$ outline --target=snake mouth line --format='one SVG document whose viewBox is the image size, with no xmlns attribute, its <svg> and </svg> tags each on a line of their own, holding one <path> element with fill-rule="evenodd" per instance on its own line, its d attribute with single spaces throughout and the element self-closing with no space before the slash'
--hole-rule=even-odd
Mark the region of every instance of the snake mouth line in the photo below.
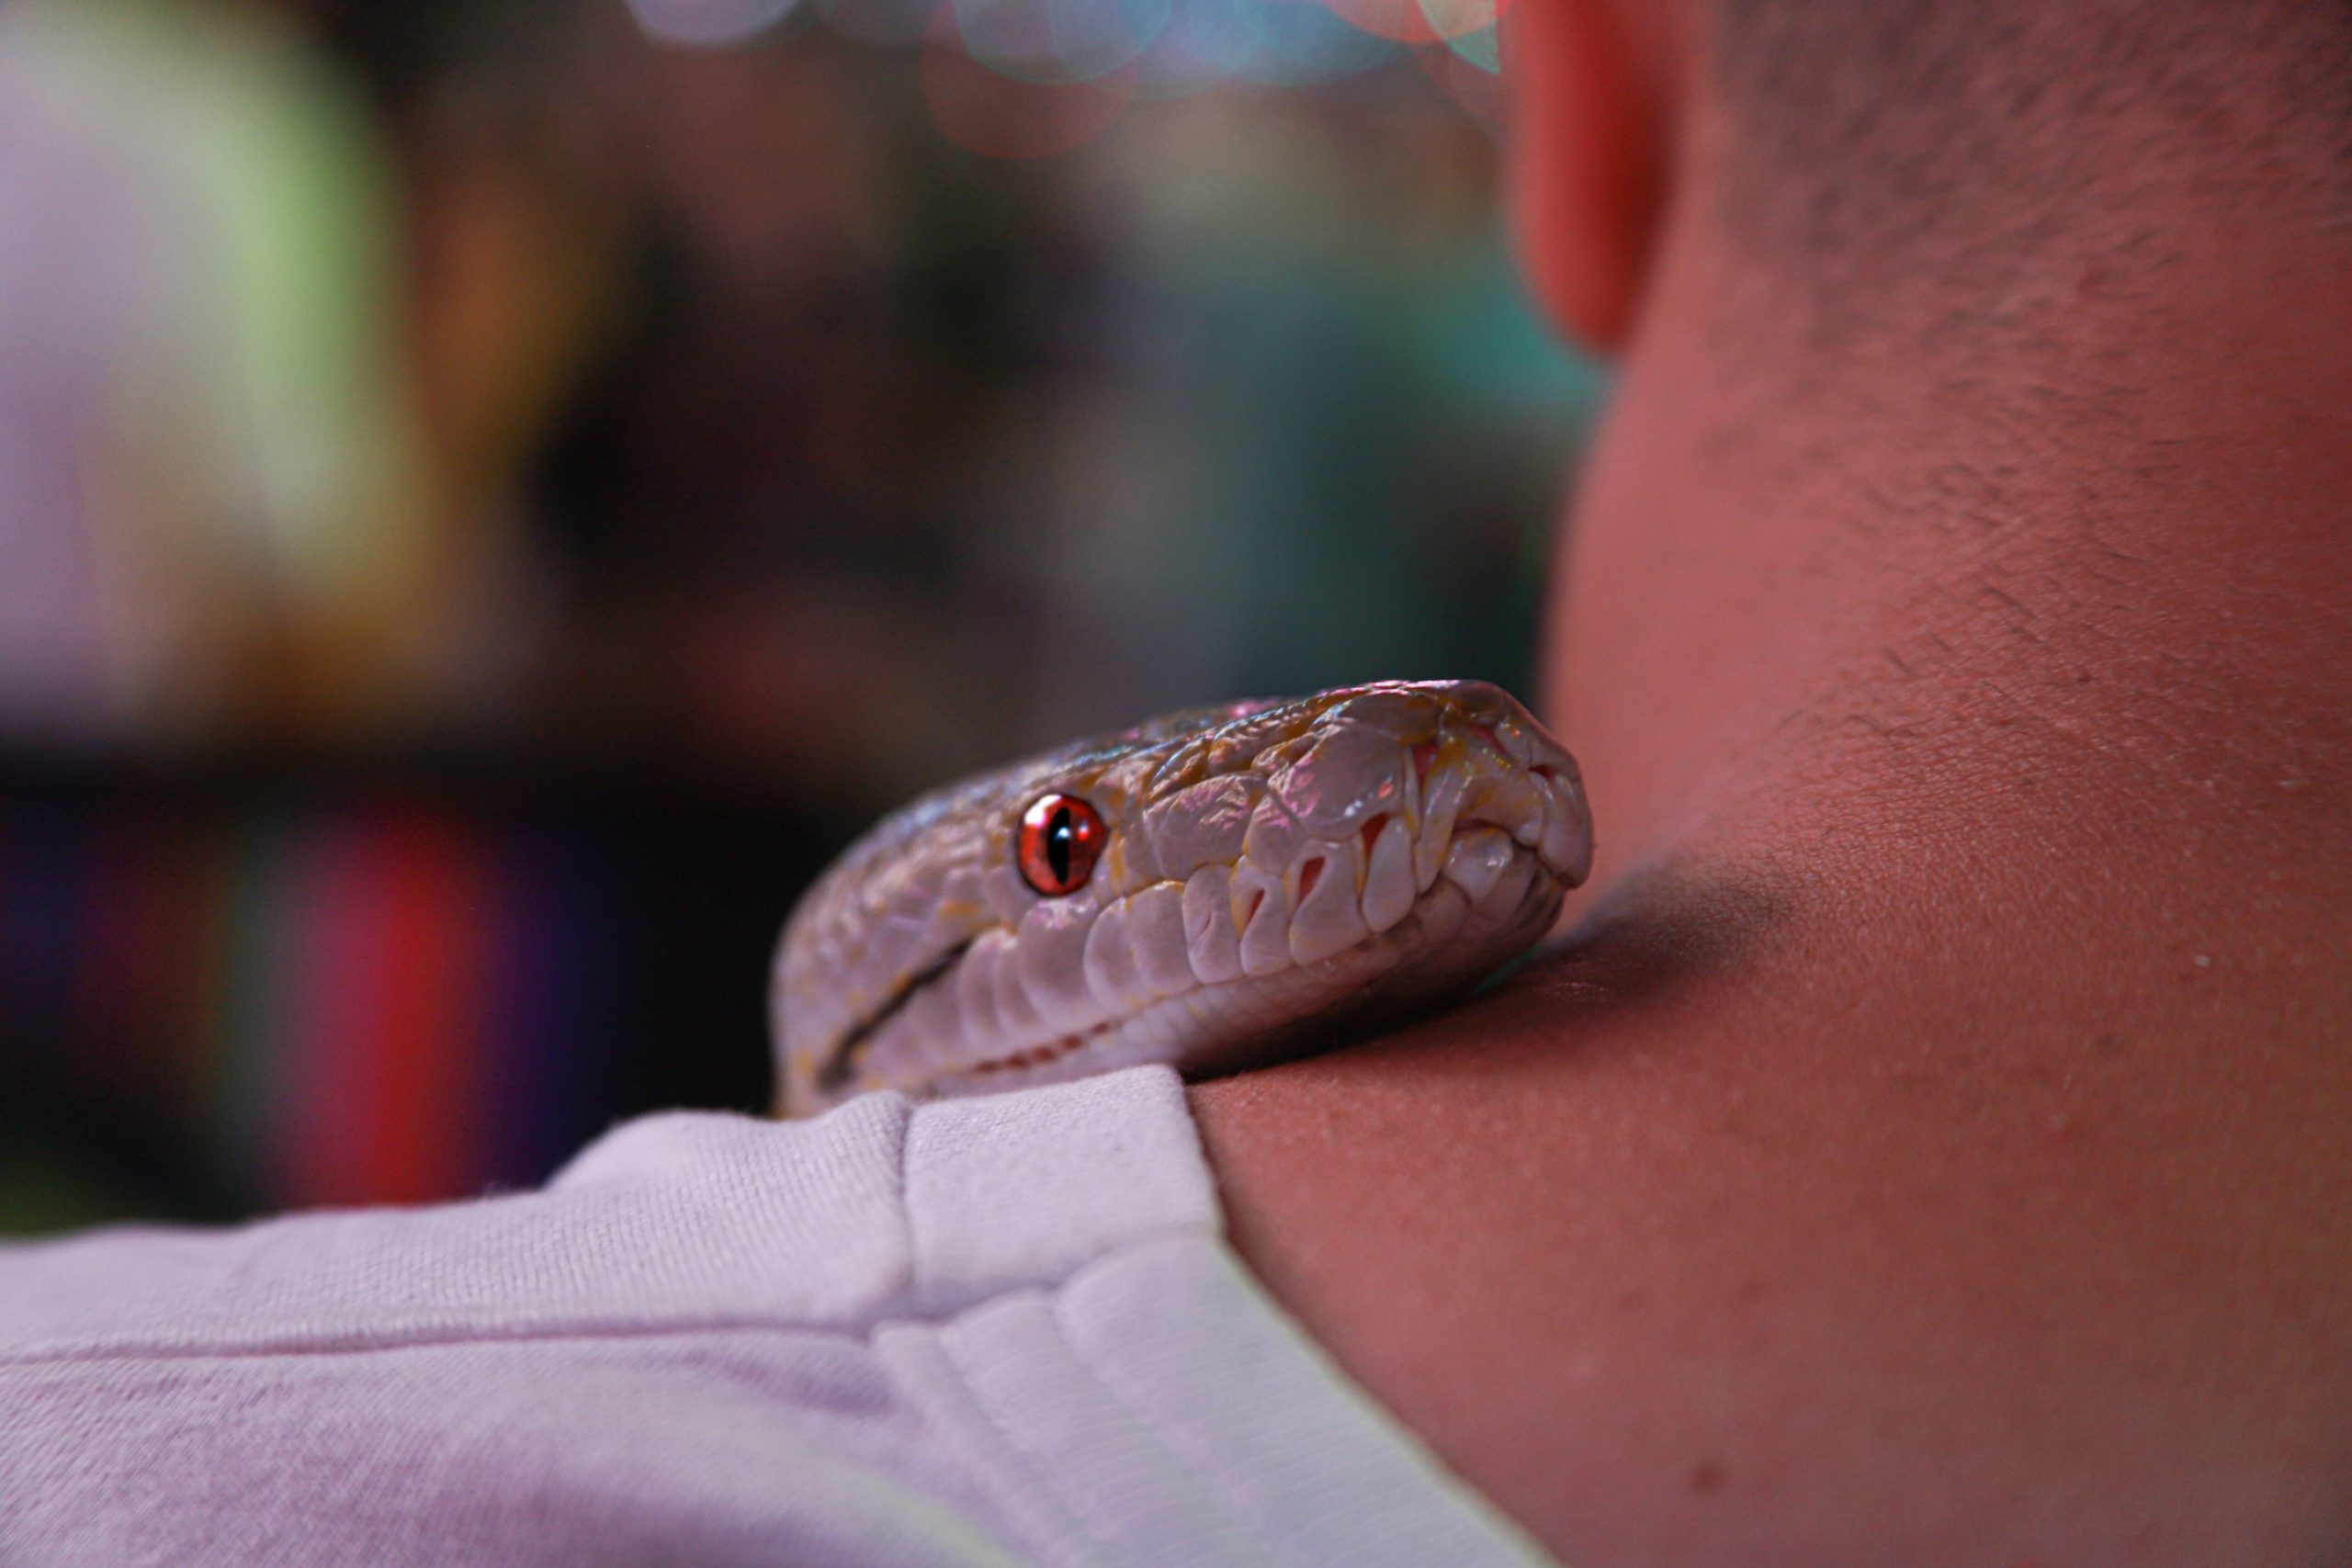
<svg viewBox="0 0 2352 1568">
<path fill-rule="evenodd" d="M 818 1083 L 829 1093 L 848 1086 L 856 1070 L 859 1052 L 867 1041 L 924 990 L 948 976 L 978 938 L 968 938 L 949 949 L 908 978 L 870 1015 L 844 1035 L 818 1074 Z M 985 1075 L 1046 1065 L 1074 1052 L 1114 1028 L 1122 1021 L 1115 1016 L 1074 1032 L 998 1057 L 952 1069 L 953 1075 Z"/>
<path fill-rule="evenodd" d="M 985 1060 L 942 1076 L 987 1075 L 1003 1071 L 1044 1066 L 1074 1053 L 1090 1042 L 1110 1032 L 1122 1021 L 1113 1018 L 1044 1043 L 1028 1047 L 1002 1057 Z"/>
<path fill-rule="evenodd" d="M 858 1054 L 867 1040 L 901 1011 L 923 990 L 949 974 L 978 939 L 973 936 L 955 944 L 917 972 L 909 975 L 872 1013 L 843 1034 L 816 1076 L 819 1087 L 830 1094 L 848 1086 L 855 1071 Z"/>
</svg>

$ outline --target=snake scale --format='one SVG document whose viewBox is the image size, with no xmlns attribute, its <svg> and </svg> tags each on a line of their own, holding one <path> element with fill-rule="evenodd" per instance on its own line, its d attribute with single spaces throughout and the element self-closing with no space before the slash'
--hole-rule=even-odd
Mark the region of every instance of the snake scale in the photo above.
<svg viewBox="0 0 2352 1568">
<path fill-rule="evenodd" d="M 1538 940 L 1590 864 L 1590 819 L 1576 762 L 1512 697 L 1481 682 L 1387 682 L 1180 712 L 948 786 L 908 805 L 854 842 L 806 893 L 787 920 L 773 968 L 772 1017 L 782 1112 L 808 1115 L 869 1089 L 895 1089 L 921 1098 L 986 1092 L 1160 1061 L 1199 1077 L 1292 1055 L 1463 989 Z"/>
</svg>

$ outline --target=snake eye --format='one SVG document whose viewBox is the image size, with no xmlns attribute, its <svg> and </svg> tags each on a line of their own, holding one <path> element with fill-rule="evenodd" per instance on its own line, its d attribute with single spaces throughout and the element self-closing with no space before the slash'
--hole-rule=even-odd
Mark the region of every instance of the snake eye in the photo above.
<svg viewBox="0 0 2352 1568">
<path fill-rule="evenodd" d="M 1022 815 L 1015 857 L 1023 878 L 1034 890 L 1046 897 L 1060 897 L 1075 892 L 1087 883 L 1107 840 L 1107 829 L 1098 813 L 1086 801 L 1071 795 L 1049 793 L 1034 801 Z"/>
</svg>

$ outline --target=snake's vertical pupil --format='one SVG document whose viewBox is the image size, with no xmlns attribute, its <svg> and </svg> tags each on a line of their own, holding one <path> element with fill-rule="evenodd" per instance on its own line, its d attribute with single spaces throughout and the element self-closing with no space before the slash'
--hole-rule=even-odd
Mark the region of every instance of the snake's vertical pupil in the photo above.
<svg viewBox="0 0 2352 1568">
<path fill-rule="evenodd" d="M 1053 876 L 1057 881 L 1068 880 L 1071 854 L 1070 815 L 1066 807 L 1057 807 L 1051 815 L 1046 831 L 1046 855 Z"/>
<path fill-rule="evenodd" d="M 1025 882 L 1042 896 L 1057 898 L 1076 891 L 1086 884 L 1103 848 L 1108 832 L 1098 813 L 1083 799 L 1056 793 L 1045 795 L 1030 804 L 1023 815 L 1016 845 L 1016 860 Z"/>
</svg>

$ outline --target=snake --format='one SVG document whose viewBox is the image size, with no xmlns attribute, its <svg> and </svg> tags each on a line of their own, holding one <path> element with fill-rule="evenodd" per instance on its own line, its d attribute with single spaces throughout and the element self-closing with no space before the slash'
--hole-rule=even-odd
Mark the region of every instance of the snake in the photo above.
<svg viewBox="0 0 2352 1568">
<path fill-rule="evenodd" d="M 1539 941 L 1591 864 L 1591 819 L 1577 761 L 1515 698 L 1486 682 L 1388 682 L 1183 710 L 936 789 L 877 823 L 820 874 L 789 912 L 772 964 L 770 1018 L 780 1114 L 807 1117 L 877 1089 L 924 1100 L 989 1093 L 1158 1062 L 1196 1079 L 1300 1055 L 1465 991 Z"/>
</svg>

